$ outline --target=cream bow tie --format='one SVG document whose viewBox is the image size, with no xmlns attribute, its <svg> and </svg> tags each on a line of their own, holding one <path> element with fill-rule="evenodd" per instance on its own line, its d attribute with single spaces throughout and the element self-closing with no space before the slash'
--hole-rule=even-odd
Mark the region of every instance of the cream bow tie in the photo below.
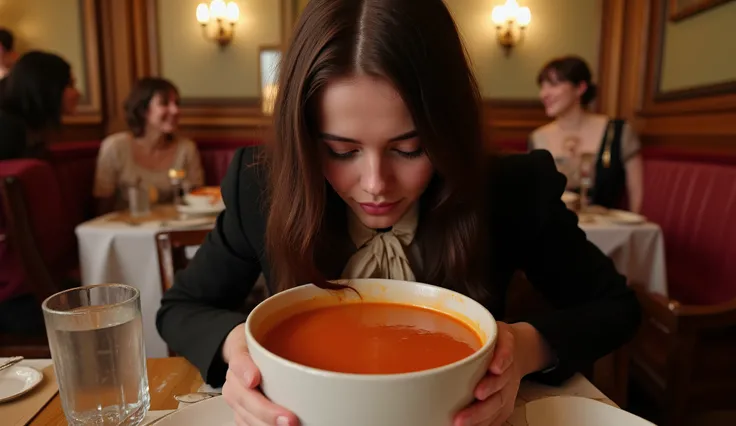
<svg viewBox="0 0 736 426">
<path fill-rule="evenodd" d="M 410 281 L 414 281 L 415 277 L 407 259 L 404 248 L 410 245 L 414 237 L 418 221 L 418 211 L 415 205 L 389 231 L 379 232 L 364 226 L 353 212 L 349 211 L 348 227 L 351 238 L 358 250 L 349 260 L 342 274 L 343 278 L 383 278 Z"/>
</svg>

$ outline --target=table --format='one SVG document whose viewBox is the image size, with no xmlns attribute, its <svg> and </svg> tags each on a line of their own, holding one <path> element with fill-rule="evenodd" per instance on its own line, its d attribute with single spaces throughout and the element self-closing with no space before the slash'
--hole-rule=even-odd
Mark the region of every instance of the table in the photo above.
<svg viewBox="0 0 736 426">
<path fill-rule="evenodd" d="M 580 227 L 586 234 L 588 239 L 612 259 L 618 271 L 631 281 L 642 285 L 650 291 L 667 296 L 667 285 L 663 230 L 656 224 L 650 223 L 627 225 L 609 222 L 603 219 L 597 219 L 593 222 L 581 222 Z"/>
<path fill-rule="evenodd" d="M 166 410 L 173 410 L 178 408 L 178 403 L 174 400 L 174 395 L 181 395 L 196 391 L 202 387 L 202 380 L 196 369 L 183 358 L 164 358 L 162 359 L 148 359 L 147 364 L 151 402 L 151 411 Z M 602 401 L 615 406 L 612 402 L 581 375 L 576 375 L 560 387 L 551 387 L 529 382 L 522 382 L 516 402 L 516 409 L 506 424 L 508 426 L 527 426 L 524 407 L 527 402 L 549 396 L 562 395 L 572 395 L 586 397 Z M 45 408 L 35 417 L 29 426 L 67 426 L 61 406 L 60 398 L 58 393 Z"/>
<path fill-rule="evenodd" d="M 147 356 L 160 358 L 168 356 L 168 350 L 164 341 L 159 336 L 155 326 L 155 319 L 162 295 L 162 287 L 159 270 L 156 246 L 155 235 L 160 232 L 173 229 L 192 228 L 202 228 L 211 229 L 214 225 L 214 216 L 180 218 L 173 206 L 157 206 L 149 217 L 135 219 L 120 213 L 112 213 L 81 224 L 75 230 L 78 239 L 82 284 L 87 285 L 107 283 L 120 283 L 134 286 L 140 290 L 145 345 Z"/>
<path fill-rule="evenodd" d="M 146 361 L 149 380 L 149 390 L 151 398 L 150 411 L 171 410 L 178 408 L 178 402 L 174 399 L 174 395 L 181 395 L 196 391 L 202 385 L 202 380 L 198 372 L 189 362 L 182 358 L 151 358 Z M 41 412 L 31 421 L 30 426 L 67 426 L 67 422 L 63 413 L 60 396 L 57 394 Z"/>
</svg>

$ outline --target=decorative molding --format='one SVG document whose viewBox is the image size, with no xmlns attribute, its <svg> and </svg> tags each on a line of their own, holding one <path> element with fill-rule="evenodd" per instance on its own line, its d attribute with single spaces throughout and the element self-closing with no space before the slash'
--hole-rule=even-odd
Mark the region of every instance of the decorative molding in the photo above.
<svg viewBox="0 0 736 426">
<path fill-rule="evenodd" d="M 85 73 L 84 94 L 80 100 L 76 114 L 63 117 L 63 124 L 90 124 L 102 122 L 102 90 L 101 86 L 99 53 L 97 19 L 97 9 L 95 0 L 78 0 L 83 43 L 83 64 Z"/>
<path fill-rule="evenodd" d="M 620 102 L 619 95 L 622 84 L 622 60 L 625 38 L 625 0 L 604 0 L 602 5 L 600 43 L 599 49 L 598 96 L 596 103 L 597 111 L 612 116 L 620 116 Z"/>
<path fill-rule="evenodd" d="M 665 39 L 666 18 L 670 7 L 668 0 L 650 0 L 652 6 L 649 18 L 648 40 L 645 89 L 644 94 L 644 103 L 641 113 L 645 115 L 668 115 L 704 113 L 736 110 L 736 80 L 729 82 L 717 83 L 681 90 L 662 92 L 661 87 L 661 80 Z"/>
<path fill-rule="evenodd" d="M 686 5 L 680 5 L 681 0 L 669 0 L 669 20 L 676 22 L 693 16 L 733 0 L 688 0 Z"/>
</svg>

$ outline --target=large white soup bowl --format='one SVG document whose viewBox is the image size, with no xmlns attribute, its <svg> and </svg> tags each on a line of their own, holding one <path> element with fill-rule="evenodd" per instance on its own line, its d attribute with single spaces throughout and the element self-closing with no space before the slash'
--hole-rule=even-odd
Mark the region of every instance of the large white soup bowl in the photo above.
<svg viewBox="0 0 736 426">
<path fill-rule="evenodd" d="M 420 283 L 378 279 L 357 279 L 341 282 L 357 290 L 361 297 L 350 291 L 327 291 L 310 284 L 294 288 L 277 294 L 264 301 L 253 310 L 246 321 L 246 338 L 250 353 L 262 376 L 261 388 L 268 398 L 295 413 L 303 426 L 450 426 L 455 414 L 474 400 L 473 390 L 488 369 L 497 335 L 497 327 L 493 316 L 481 305 L 472 299 L 447 289 Z M 259 342 L 268 331 L 289 316 L 312 308 L 347 303 L 383 302 L 413 305 L 441 311 L 462 321 L 478 332 L 483 344 L 477 352 L 459 361 L 433 369 L 401 374 L 371 375 L 338 373 L 304 366 L 285 359 L 266 350 Z"/>
</svg>

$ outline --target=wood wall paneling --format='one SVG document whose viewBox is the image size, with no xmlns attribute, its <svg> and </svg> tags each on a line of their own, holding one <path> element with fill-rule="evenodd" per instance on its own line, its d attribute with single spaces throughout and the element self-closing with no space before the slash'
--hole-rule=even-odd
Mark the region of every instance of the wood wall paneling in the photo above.
<svg viewBox="0 0 736 426">
<path fill-rule="evenodd" d="M 98 3 L 94 0 L 79 0 L 81 15 L 83 51 L 83 65 L 86 78 L 84 82 L 84 94 L 80 100 L 75 114 L 62 117 L 63 126 L 53 137 L 54 141 L 85 140 L 94 140 L 104 133 L 103 86 L 99 54 L 100 50 L 98 21 Z"/>
<path fill-rule="evenodd" d="M 685 90 L 666 92 L 660 90 L 660 82 L 665 31 L 669 9 L 669 0 L 623 0 L 623 32 L 618 32 L 614 26 L 604 24 L 604 30 L 601 56 L 605 57 L 613 55 L 612 50 L 620 44 L 622 48 L 619 66 L 601 67 L 606 72 L 605 79 L 618 78 L 616 83 L 603 83 L 603 92 L 608 110 L 631 121 L 640 135 L 644 146 L 668 147 L 680 151 L 716 153 L 736 153 L 736 86 L 729 83 L 712 85 Z M 620 0 L 604 0 L 606 10 L 613 11 Z M 711 40 L 716 44 L 725 40 Z"/>
<path fill-rule="evenodd" d="M 652 0 L 652 11 L 649 15 L 647 63 L 645 90 L 645 101 L 641 113 L 646 116 L 657 115 L 674 115 L 701 114 L 709 112 L 736 111 L 736 77 L 733 81 L 667 92 L 661 91 L 660 86 L 663 62 L 663 54 L 665 39 L 665 28 L 670 6 L 669 0 Z M 726 42 L 725 40 L 706 40 L 707 43 L 715 43 Z"/>
</svg>

